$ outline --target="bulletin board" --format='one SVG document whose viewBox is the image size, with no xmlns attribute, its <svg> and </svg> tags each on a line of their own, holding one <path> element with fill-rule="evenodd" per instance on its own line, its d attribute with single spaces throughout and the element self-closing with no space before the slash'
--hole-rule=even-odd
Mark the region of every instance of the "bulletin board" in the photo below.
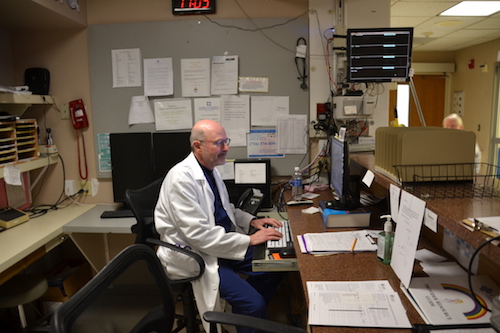
<svg viewBox="0 0 500 333">
<path fill-rule="evenodd" d="M 308 38 L 308 17 L 293 19 L 280 18 L 254 19 L 254 24 L 247 19 L 216 20 L 217 24 L 199 16 L 200 20 L 191 20 L 100 25 L 89 26 L 89 54 L 91 98 L 94 132 L 98 136 L 107 133 L 138 132 L 156 132 L 154 123 L 128 126 L 128 117 L 131 97 L 144 95 L 144 87 L 113 88 L 112 65 L 112 50 L 140 48 L 142 59 L 155 58 L 172 58 L 174 81 L 174 96 L 149 97 L 152 110 L 154 99 L 173 98 L 181 98 L 181 80 L 180 61 L 185 58 L 211 58 L 215 56 L 234 55 L 239 56 L 239 77 L 269 77 L 269 91 L 265 93 L 239 93 L 242 94 L 264 96 L 289 96 L 289 114 L 309 114 L 309 92 L 301 88 L 301 82 L 295 61 L 295 51 L 299 38 Z M 309 157 L 302 154 L 288 154 L 283 158 L 272 158 L 272 175 L 291 175 L 294 167 L 307 162 Z M 247 147 L 231 147 L 227 158 L 247 158 Z M 98 172 L 98 178 L 111 178 L 111 172 Z M 96 152 L 99 152 L 99 140 L 95 139 Z M 296 134 L 303 136 L 306 143 L 308 137 L 305 132 Z M 255 26 L 272 28 L 255 31 Z"/>
</svg>

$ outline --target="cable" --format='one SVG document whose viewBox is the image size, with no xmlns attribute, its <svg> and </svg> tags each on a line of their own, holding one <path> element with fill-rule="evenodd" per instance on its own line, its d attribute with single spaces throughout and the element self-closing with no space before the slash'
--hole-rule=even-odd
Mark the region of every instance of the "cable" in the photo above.
<svg viewBox="0 0 500 333">
<path fill-rule="evenodd" d="M 83 132 L 80 132 L 82 140 L 83 150 L 83 160 L 85 173 L 83 175 L 81 165 L 82 164 L 80 156 L 81 156 L 80 149 L 80 139 L 79 141 L 80 136 L 78 130 L 76 132 L 77 139 L 78 157 L 78 163 L 80 178 L 85 181 L 88 177 L 88 170 L 86 153 L 85 142 L 83 134 Z"/>
<path fill-rule="evenodd" d="M 468 268 L 468 282 L 470 291 L 474 299 L 480 306 L 486 310 L 486 311 L 491 312 L 491 309 L 488 308 L 480 302 L 479 302 L 477 297 L 473 290 L 471 278 L 472 267 L 474 259 L 481 249 L 490 243 L 496 240 L 500 240 L 500 236 L 498 236 L 488 240 L 479 246 L 475 251 L 471 257 Z"/>
</svg>

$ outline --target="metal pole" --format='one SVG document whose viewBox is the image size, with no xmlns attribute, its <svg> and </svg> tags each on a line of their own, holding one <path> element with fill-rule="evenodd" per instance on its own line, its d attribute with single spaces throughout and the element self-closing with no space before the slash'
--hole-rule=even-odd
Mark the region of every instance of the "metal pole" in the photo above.
<svg viewBox="0 0 500 333">
<path fill-rule="evenodd" d="M 410 87 L 416 106 L 420 121 L 423 127 L 426 127 L 425 119 L 424 118 L 420 104 L 418 98 L 416 90 L 414 84 L 412 76 L 410 76 L 410 82 L 409 80 Z"/>
</svg>

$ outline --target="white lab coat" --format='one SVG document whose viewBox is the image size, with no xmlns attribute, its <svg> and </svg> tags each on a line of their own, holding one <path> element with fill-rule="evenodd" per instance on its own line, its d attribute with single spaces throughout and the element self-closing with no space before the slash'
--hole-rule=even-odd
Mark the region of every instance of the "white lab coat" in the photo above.
<svg viewBox="0 0 500 333">
<path fill-rule="evenodd" d="M 222 203 L 229 217 L 235 226 L 236 232 L 226 233 L 223 227 L 215 226 L 214 205 L 214 195 L 200 165 L 192 152 L 188 157 L 173 167 L 166 176 L 161 188 L 158 202 L 155 211 L 155 226 L 162 240 L 183 247 L 188 247 L 203 257 L 206 267 L 204 275 L 199 279 L 192 282 L 193 290 L 200 315 L 207 311 L 222 311 L 224 303 L 219 299 L 219 286 L 218 263 L 217 258 L 224 258 L 236 260 L 243 260 L 250 241 L 248 233 L 250 223 L 254 216 L 235 208 L 229 201 L 227 190 L 218 170 L 214 169 L 213 173 L 221 197 Z M 168 275 L 172 280 L 195 275 L 197 266 L 196 262 L 177 252 L 159 246 L 157 254 L 164 266 Z M 203 322 L 206 331 L 209 331 L 208 324 Z"/>
</svg>

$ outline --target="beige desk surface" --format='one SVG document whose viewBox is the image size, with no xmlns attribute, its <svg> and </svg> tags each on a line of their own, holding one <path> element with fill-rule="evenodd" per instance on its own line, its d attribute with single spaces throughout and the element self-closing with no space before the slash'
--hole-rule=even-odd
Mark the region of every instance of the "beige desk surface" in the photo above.
<svg viewBox="0 0 500 333">
<path fill-rule="evenodd" d="M 108 233 L 131 234 L 131 226 L 136 223 L 136 218 L 107 218 L 103 219 L 99 217 L 104 211 L 117 209 L 115 205 L 109 204 L 111 205 L 97 205 L 75 219 L 63 226 L 62 230 L 66 233 Z"/>
<path fill-rule="evenodd" d="M 45 215 L 30 220 L 22 224 L 4 231 L 0 233 L 0 273 L 3 272 L 20 261 L 27 256 L 52 242 L 57 242 L 57 238 L 63 235 L 62 227 L 66 224 L 94 207 L 94 205 L 78 205 L 74 204 L 68 207 L 47 212 Z"/>
</svg>

